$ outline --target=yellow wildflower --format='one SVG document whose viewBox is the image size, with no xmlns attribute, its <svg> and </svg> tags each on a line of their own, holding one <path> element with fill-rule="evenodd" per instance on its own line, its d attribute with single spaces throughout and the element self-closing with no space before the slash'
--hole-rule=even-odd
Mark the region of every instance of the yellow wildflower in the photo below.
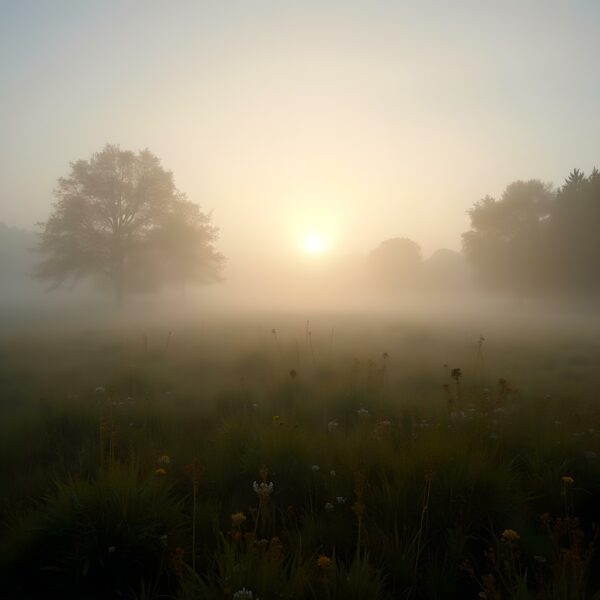
<svg viewBox="0 0 600 600">
<path fill-rule="evenodd" d="M 568 487 L 569 486 L 573 485 L 574 481 L 574 478 L 570 476 L 563 476 L 562 479 L 564 485 Z"/>
<path fill-rule="evenodd" d="M 164 468 L 157 468 L 155 471 L 155 475 L 160 476 L 164 476 L 168 473 L 167 472 Z"/>
<path fill-rule="evenodd" d="M 247 518 L 244 514 L 243 512 L 237 512 L 231 515 L 232 526 L 238 528 L 236 527 L 240 527 L 246 522 Z"/>
<path fill-rule="evenodd" d="M 320 555 L 317 560 L 317 567 L 322 570 L 326 570 L 330 569 L 333 563 L 332 559 L 328 557 L 325 555 Z"/>
<path fill-rule="evenodd" d="M 511 529 L 505 529 L 501 535 L 501 540 L 504 542 L 515 542 L 519 540 L 520 536 L 515 530 Z"/>
</svg>

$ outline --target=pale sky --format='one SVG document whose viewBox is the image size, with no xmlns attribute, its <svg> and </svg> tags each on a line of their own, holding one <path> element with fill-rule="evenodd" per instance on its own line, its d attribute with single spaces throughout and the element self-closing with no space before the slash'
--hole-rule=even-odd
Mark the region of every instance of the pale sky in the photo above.
<svg viewBox="0 0 600 600">
<path fill-rule="evenodd" d="M 133 150 L 149 147 L 174 174 L 177 186 L 212 215 L 221 232 L 219 247 L 234 265 L 248 265 L 267 256 L 292 257 L 302 236 L 315 231 L 327 239 L 331 253 L 365 253 L 387 237 L 408 236 L 422 245 L 425 255 L 440 247 L 460 248 L 460 234 L 468 227 L 467 208 L 485 194 L 497 195 L 514 179 L 535 177 L 558 184 L 574 166 L 588 171 L 600 161 L 600 2 L 589 1 L 349 1 L 120 1 L 0 1 L 0 222 L 27 228 L 49 216 L 55 179 L 67 173 L 70 161 L 88 157 L 108 142 Z"/>
</svg>

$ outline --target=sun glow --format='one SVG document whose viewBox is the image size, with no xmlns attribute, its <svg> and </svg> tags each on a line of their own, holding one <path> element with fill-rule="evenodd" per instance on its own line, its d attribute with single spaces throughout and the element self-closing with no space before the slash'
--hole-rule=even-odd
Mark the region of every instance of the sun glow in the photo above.
<svg viewBox="0 0 600 600">
<path fill-rule="evenodd" d="M 303 248 L 305 252 L 311 254 L 315 255 L 323 253 L 325 251 L 326 247 L 325 241 L 321 235 L 315 233 L 311 233 L 304 238 L 303 243 Z"/>
</svg>

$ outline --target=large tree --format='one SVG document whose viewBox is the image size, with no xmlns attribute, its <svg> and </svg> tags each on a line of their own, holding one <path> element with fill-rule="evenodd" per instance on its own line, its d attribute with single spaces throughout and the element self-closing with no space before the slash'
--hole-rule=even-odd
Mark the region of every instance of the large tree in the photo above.
<svg viewBox="0 0 600 600">
<path fill-rule="evenodd" d="M 44 257 L 37 269 L 37 276 L 50 281 L 55 286 L 89 277 L 110 283 L 118 302 L 122 301 L 127 290 L 154 289 L 165 283 L 219 279 L 224 258 L 213 248 L 219 231 L 212 226 L 210 216 L 203 213 L 175 187 L 172 173 L 162 167 L 158 158 L 146 149 L 137 153 L 121 150 L 117 145 L 108 145 L 88 159 L 72 162 L 69 175 L 58 180 L 53 213 L 43 226 L 39 248 Z"/>
<path fill-rule="evenodd" d="M 595 168 L 588 177 L 582 171 L 575 169 L 570 173 L 562 187 L 558 191 L 556 204 L 551 218 L 549 245 L 555 286 L 559 291 L 583 293 L 596 292 L 600 287 L 600 172 Z"/>
<path fill-rule="evenodd" d="M 549 222 L 555 200 L 555 194 L 551 186 L 538 180 L 512 182 L 498 200 L 489 196 L 476 203 L 469 211 L 471 230 L 463 234 L 463 248 L 467 259 L 475 270 L 480 281 L 490 288 L 526 293 L 544 288 L 548 285 L 547 258 L 547 245 Z"/>
</svg>

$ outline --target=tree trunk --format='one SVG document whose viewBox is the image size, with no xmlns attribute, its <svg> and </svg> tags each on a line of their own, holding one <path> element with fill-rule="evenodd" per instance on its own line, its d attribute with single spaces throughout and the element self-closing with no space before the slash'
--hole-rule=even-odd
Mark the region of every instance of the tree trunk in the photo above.
<svg viewBox="0 0 600 600">
<path fill-rule="evenodd" d="M 113 277 L 113 281 L 116 305 L 120 307 L 123 305 L 125 293 L 124 292 L 124 272 L 123 263 L 122 259 L 116 261 Z"/>
<path fill-rule="evenodd" d="M 124 299 L 124 259 L 121 240 L 116 232 L 114 242 L 112 253 L 112 271 L 115 296 L 115 300 L 118 307 L 122 306 Z"/>
</svg>

